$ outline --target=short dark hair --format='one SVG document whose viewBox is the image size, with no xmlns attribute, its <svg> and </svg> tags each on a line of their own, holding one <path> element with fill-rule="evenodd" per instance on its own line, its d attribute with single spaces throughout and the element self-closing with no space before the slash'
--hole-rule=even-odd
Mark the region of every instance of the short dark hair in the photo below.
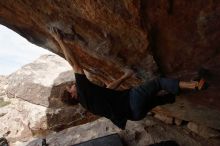
<svg viewBox="0 0 220 146">
<path fill-rule="evenodd" d="M 73 96 L 66 90 L 65 89 L 61 97 L 61 101 L 66 104 L 71 105 L 75 105 L 79 103 L 80 102 L 76 99 L 71 97 Z"/>
</svg>

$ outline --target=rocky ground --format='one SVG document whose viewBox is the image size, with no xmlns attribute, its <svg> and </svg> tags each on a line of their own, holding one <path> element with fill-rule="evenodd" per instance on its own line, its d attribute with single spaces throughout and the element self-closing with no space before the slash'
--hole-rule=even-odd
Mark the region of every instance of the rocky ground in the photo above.
<svg viewBox="0 0 220 146">
<path fill-rule="evenodd" d="M 135 122 L 129 121 L 126 126 L 126 130 L 121 130 L 116 127 L 108 120 L 104 118 L 101 118 L 93 122 L 78 126 L 63 130 L 63 131 L 46 136 L 47 143 L 51 146 L 67 146 L 85 141 L 114 133 L 118 133 L 120 136 L 123 142 L 126 146 L 146 146 L 158 142 L 168 140 L 176 140 L 179 145 L 184 146 L 219 146 L 220 140 L 216 139 L 206 139 L 202 137 L 188 129 L 186 125 L 179 126 L 175 125 L 167 124 L 151 116 L 149 116 L 141 121 Z M 37 139 L 28 143 L 27 146 L 34 146 L 39 143 L 41 143 L 41 139 Z"/>
</svg>

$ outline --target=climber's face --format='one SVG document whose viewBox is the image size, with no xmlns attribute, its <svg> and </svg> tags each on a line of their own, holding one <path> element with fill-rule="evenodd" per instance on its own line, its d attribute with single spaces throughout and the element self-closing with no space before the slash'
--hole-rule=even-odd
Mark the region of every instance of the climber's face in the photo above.
<svg viewBox="0 0 220 146">
<path fill-rule="evenodd" d="M 66 87 L 67 91 L 71 94 L 71 98 L 77 99 L 77 92 L 75 82 L 73 85 L 69 87 L 69 86 Z"/>
<path fill-rule="evenodd" d="M 78 99 L 77 92 L 75 84 L 70 85 L 72 86 L 67 86 L 63 93 L 61 97 L 61 101 L 69 105 L 75 105 L 79 103 Z"/>
</svg>

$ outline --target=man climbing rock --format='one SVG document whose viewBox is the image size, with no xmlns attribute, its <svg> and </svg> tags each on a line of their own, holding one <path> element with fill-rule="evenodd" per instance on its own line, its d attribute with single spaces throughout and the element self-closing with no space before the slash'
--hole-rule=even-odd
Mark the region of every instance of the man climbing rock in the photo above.
<svg viewBox="0 0 220 146">
<path fill-rule="evenodd" d="M 126 69 L 124 71 L 124 75 L 117 80 L 109 84 L 106 88 L 98 86 L 89 81 L 84 73 L 84 71 L 75 57 L 70 56 L 71 52 L 65 45 L 63 42 L 63 38 L 56 28 L 51 28 L 50 31 L 52 36 L 56 40 L 60 47 L 66 59 L 71 65 L 75 73 L 75 77 L 76 83 L 67 88 L 61 100 L 69 104 L 75 104 L 79 103 L 85 108 L 91 112 L 96 115 L 103 116 L 109 119 L 116 125 L 123 130 L 125 128 L 127 120 L 140 120 L 145 117 L 146 113 L 156 106 L 162 104 L 171 103 L 175 101 L 175 95 L 179 93 L 179 90 L 184 88 L 189 89 L 202 89 L 204 84 L 204 80 L 188 82 L 185 82 L 174 79 L 162 78 L 158 78 L 149 82 L 145 82 L 145 83 L 141 85 L 127 90 L 119 91 L 113 90 L 119 87 L 121 83 L 133 75 L 133 71 Z M 169 94 L 162 96 L 157 96 L 157 93 L 162 90 L 166 90 Z"/>
</svg>

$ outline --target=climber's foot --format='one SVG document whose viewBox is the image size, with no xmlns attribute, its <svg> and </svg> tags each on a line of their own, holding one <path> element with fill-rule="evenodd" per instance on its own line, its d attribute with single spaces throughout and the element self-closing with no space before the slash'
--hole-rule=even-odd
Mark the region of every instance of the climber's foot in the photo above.
<svg viewBox="0 0 220 146">
<path fill-rule="evenodd" d="M 193 80 L 197 82 L 196 86 L 196 90 L 204 90 L 208 88 L 208 85 L 206 80 L 208 77 L 209 79 L 211 74 L 209 70 L 204 68 L 200 68 L 196 77 L 195 76 Z"/>
<path fill-rule="evenodd" d="M 198 81 L 197 82 L 196 89 L 199 90 L 204 90 L 208 88 L 208 86 L 205 80 L 205 79 L 202 78 Z"/>
</svg>

